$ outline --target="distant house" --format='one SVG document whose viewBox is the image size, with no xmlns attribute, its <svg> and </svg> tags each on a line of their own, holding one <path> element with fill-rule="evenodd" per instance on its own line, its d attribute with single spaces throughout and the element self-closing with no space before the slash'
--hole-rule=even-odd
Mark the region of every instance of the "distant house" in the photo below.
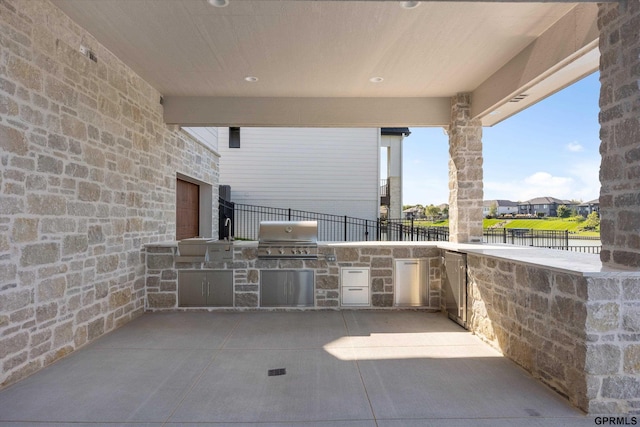
<svg viewBox="0 0 640 427">
<path fill-rule="evenodd" d="M 486 217 L 491 214 L 492 207 L 495 206 L 497 207 L 496 215 L 518 214 L 518 203 L 508 200 L 483 200 L 483 216 Z"/>
<path fill-rule="evenodd" d="M 589 215 L 589 214 L 593 212 L 598 212 L 599 214 L 599 199 L 595 199 L 590 201 L 579 204 L 576 208 L 578 214 L 583 216 L 585 217 Z"/>
<path fill-rule="evenodd" d="M 424 208 L 418 207 L 419 206 L 416 206 L 409 208 L 402 211 L 403 220 L 404 219 L 419 219 L 424 217 Z"/>
<path fill-rule="evenodd" d="M 557 217 L 557 210 L 560 205 L 564 205 L 570 208 L 574 209 L 578 206 L 574 204 L 569 200 L 563 200 L 552 197 L 537 197 L 539 198 L 534 198 L 527 201 L 518 203 L 518 213 L 526 215 L 540 216 Z"/>
</svg>

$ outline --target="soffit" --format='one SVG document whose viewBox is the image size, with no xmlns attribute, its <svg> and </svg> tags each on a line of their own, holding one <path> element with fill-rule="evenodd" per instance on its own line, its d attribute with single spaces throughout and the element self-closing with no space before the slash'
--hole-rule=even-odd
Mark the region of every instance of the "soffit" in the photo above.
<svg viewBox="0 0 640 427">
<path fill-rule="evenodd" d="M 410 10 L 402 9 L 397 2 L 373 1 L 270 1 L 232 0 L 227 8 L 214 8 L 204 0 L 52 0 L 56 5 L 165 96 L 330 98 L 443 97 L 474 90 L 574 7 L 577 3 L 529 3 L 423 2 L 420 7 Z M 246 83 L 245 76 L 258 76 L 258 83 Z M 378 76 L 385 78 L 382 83 L 370 83 L 369 78 Z"/>
</svg>

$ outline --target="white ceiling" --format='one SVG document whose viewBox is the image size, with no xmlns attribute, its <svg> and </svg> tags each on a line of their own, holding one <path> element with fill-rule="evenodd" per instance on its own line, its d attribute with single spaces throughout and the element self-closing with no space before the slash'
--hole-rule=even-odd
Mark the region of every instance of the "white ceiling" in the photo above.
<svg viewBox="0 0 640 427">
<path fill-rule="evenodd" d="M 232 98 L 268 98 L 281 101 L 285 98 L 443 98 L 462 92 L 473 92 L 526 50 L 563 18 L 575 12 L 576 3 L 538 3 L 424 2 L 414 10 L 403 9 L 398 1 L 319 1 L 231 0 L 228 8 L 211 7 L 206 0 L 52 0 L 70 17 L 163 94 L 166 99 L 188 97 Z M 513 94 L 505 92 L 482 108 L 481 115 L 486 115 Z M 557 83 L 551 92 L 595 67 L 592 61 L 577 72 Z M 592 40 L 556 40 L 571 45 L 568 52 L 572 55 Z M 550 76 L 541 71 L 514 90 L 535 84 Z M 223 119 L 236 124 L 248 124 L 243 118 L 230 116 Z M 247 75 L 260 79 L 254 83 L 245 82 Z M 381 83 L 369 82 L 371 77 L 384 77 Z M 312 125 L 312 119 L 300 118 L 303 125 Z M 555 44 L 547 41 L 544 50 L 549 50 Z M 215 119 L 204 119 L 209 124 L 218 124 Z"/>
</svg>

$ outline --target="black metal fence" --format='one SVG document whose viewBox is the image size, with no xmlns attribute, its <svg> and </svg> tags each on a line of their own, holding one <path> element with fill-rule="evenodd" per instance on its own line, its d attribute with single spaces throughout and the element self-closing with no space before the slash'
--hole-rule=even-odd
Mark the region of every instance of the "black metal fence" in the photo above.
<svg viewBox="0 0 640 427">
<path fill-rule="evenodd" d="M 385 219 L 369 220 L 337 215 L 317 213 L 292 209 L 266 207 L 232 203 L 221 199 L 219 211 L 221 225 L 227 217 L 232 219 L 232 235 L 237 239 L 258 240 L 259 225 L 261 221 L 277 221 L 314 220 L 318 222 L 318 240 L 323 241 L 449 241 L 449 227 L 421 226 L 418 221 L 410 220 Z M 483 243 L 501 243 L 522 246 L 542 247 L 592 253 L 599 253 L 598 237 L 585 237 L 575 236 L 565 230 L 546 230 L 498 228 L 484 230 Z M 593 245 L 587 244 L 576 244 L 583 240 L 595 241 Z"/>
<path fill-rule="evenodd" d="M 237 239 L 258 240 L 259 225 L 261 221 L 281 221 L 314 220 L 318 222 L 318 240 L 323 241 L 448 241 L 448 227 L 419 227 L 415 225 L 413 220 L 371 220 L 328 214 L 317 213 L 292 209 L 275 208 L 232 203 L 220 199 L 220 218 L 221 224 L 227 217 L 232 219 L 233 236 Z"/>
<path fill-rule="evenodd" d="M 600 254 L 599 237 L 575 236 L 567 230 L 543 230 L 512 228 L 497 228 L 495 229 L 485 229 L 483 233 L 483 243 L 503 243 L 521 246 L 530 246 L 573 251 Z M 579 244 L 590 240 L 595 244 Z"/>
</svg>

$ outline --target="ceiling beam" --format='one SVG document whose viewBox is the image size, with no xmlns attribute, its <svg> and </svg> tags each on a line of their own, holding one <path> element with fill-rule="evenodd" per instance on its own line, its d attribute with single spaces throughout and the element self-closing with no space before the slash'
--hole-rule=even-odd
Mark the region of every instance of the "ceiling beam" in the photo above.
<svg viewBox="0 0 640 427">
<path fill-rule="evenodd" d="M 289 98 L 267 97 L 194 97 L 168 96 L 163 101 L 165 123 L 186 126 L 246 126 L 269 127 L 382 127 L 415 126 L 448 126 L 450 119 L 450 98 L 445 97 L 429 98 Z"/>
<path fill-rule="evenodd" d="M 598 45 L 599 33 L 597 26 L 597 16 L 598 8 L 596 4 L 579 4 L 473 91 L 471 113 L 474 118 L 481 118 L 506 105 L 510 100 L 526 91 L 596 49 Z M 535 102 L 569 85 L 597 69 L 597 55 L 595 60 L 572 73 L 557 81 L 557 87 L 544 93 L 536 100 L 530 99 L 519 108 L 512 105 L 508 106 L 510 116 Z"/>
</svg>

